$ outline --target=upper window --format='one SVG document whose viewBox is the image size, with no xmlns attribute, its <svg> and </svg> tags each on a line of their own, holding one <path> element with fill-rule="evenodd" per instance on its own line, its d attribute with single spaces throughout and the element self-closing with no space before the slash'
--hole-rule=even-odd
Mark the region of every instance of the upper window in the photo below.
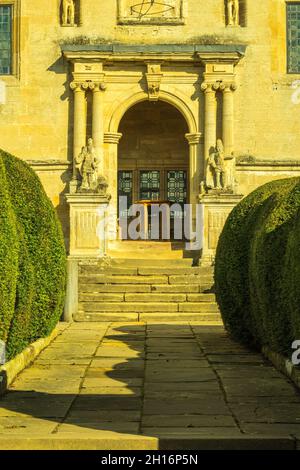
<svg viewBox="0 0 300 470">
<path fill-rule="evenodd" d="M 288 73 L 300 73 L 300 2 L 287 3 L 287 49 L 288 55 L 287 59 L 288 65 Z"/>
<path fill-rule="evenodd" d="M 0 75 L 8 75 L 12 74 L 12 39 L 13 35 L 12 28 L 12 22 L 13 6 L 6 4 L 0 4 Z"/>
</svg>

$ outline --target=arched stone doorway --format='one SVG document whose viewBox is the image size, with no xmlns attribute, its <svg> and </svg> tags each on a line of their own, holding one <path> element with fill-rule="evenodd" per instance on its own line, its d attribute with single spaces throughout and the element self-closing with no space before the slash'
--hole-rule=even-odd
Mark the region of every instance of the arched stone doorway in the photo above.
<svg viewBox="0 0 300 470">
<path fill-rule="evenodd" d="M 119 131 L 122 135 L 118 150 L 118 196 L 127 196 L 127 208 L 133 203 L 144 201 L 184 204 L 189 201 L 189 145 L 186 135 L 189 131 L 187 123 L 180 111 L 170 104 L 163 101 L 154 102 L 142 101 L 132 106 L 124 115 L 120 122 Z"/>
</svg>

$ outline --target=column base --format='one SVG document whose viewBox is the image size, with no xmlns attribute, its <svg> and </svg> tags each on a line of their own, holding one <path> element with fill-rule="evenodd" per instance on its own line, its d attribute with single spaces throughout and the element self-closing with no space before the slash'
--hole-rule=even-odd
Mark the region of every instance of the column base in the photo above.
<svg viewBox="0 0 300 470">
<path fill-rule="evenodd" d="M 215 193 L 200 195 L 199 198 L 199 203 L 204 206 L 204 227 L 203 246 L 202 255 L 200 261 L 200 266 L 210 266 L 214 264 L 217 244 L 225 223 L 228 216 L 234 207 L 240 202 L 243 197 L 242 195 L 231 194 L 227 193 L 215 192 Z"/>
<path fill-rule="evenodd" d="M 83 257 L 103 257 L 106 252 L 107 209 L 109 202 L 109 195 L 103 195 L 87 193 L 78 193 L 76 194 L 67 194 L 66 198 L 70 208 L 70 256 Z"/>
</svg>

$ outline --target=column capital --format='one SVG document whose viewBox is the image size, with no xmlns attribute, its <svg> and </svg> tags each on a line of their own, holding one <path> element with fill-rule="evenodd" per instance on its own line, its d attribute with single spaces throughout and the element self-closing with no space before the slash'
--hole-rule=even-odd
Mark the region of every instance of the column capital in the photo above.
<svg viewBox="0 0 300 470">
<path fill-rule="evenodd" d="M 89 89 L 93 91 L 94 92 L 102 92 L 106 91 L 107 87 L 106 83 L 103 81 L 100 82 L 90 81 L 88 85 Z"/>
<path fill-rule="evenodd" d="M 217 91 L 220 87 L 220 82 L 217 81 L 213 82 L 209 82 L 205 81 L 201 84 L 201 90 L 206 93 L 213 93 Z"/>
<path fill-rule="evenodd" d="M 225 92 L 229 92 L 234 91 L 237 89 L 237 84 L 234 82 L 222 82 L 221 84 L 220 82 L 220 87 L 219 87 L 221 91 Z"/>
<path fill-rule="evenodd" d="M 79 91 L 86 91 L 89 87 L 89 86 L 88 82 L 81 82 L 73 81 L 70 83 L 70 87 L 74 92 Z"/>
<path fill-rule="evenodd" d="M 186 138 L 189 144 L 190 145 L 194 145 L 199 144 L 199 143 L 202 139 L 202 133 L 187 133 L 186 135 L 185 133 L 185 138 Z"/>
<path fill-rule="evenodd" d="M 104 133 L 104 143 L 106 143 L 119 144 L 119 142 L 122 137 L 122 133 Z"/>
</svg>

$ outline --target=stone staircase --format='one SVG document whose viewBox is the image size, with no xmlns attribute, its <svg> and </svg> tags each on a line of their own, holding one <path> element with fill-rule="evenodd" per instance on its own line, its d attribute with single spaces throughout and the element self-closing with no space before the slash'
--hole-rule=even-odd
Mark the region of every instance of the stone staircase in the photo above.
<svg viewBox="0 0 300 470">
<path fill-rule="evenodd" d="M 130 259 L 121 258 L 117 259 L 111 259 L 105 264 L 97 262 L 79 262 L 79 309 L 75 321 L 115 321 L 119 322 L 128 321 L 200 321 L 213 322 L 221 320 L 213 289 L 213 267 L 193 267 L 191 258 L 181 259 Z"/>
</svg>

